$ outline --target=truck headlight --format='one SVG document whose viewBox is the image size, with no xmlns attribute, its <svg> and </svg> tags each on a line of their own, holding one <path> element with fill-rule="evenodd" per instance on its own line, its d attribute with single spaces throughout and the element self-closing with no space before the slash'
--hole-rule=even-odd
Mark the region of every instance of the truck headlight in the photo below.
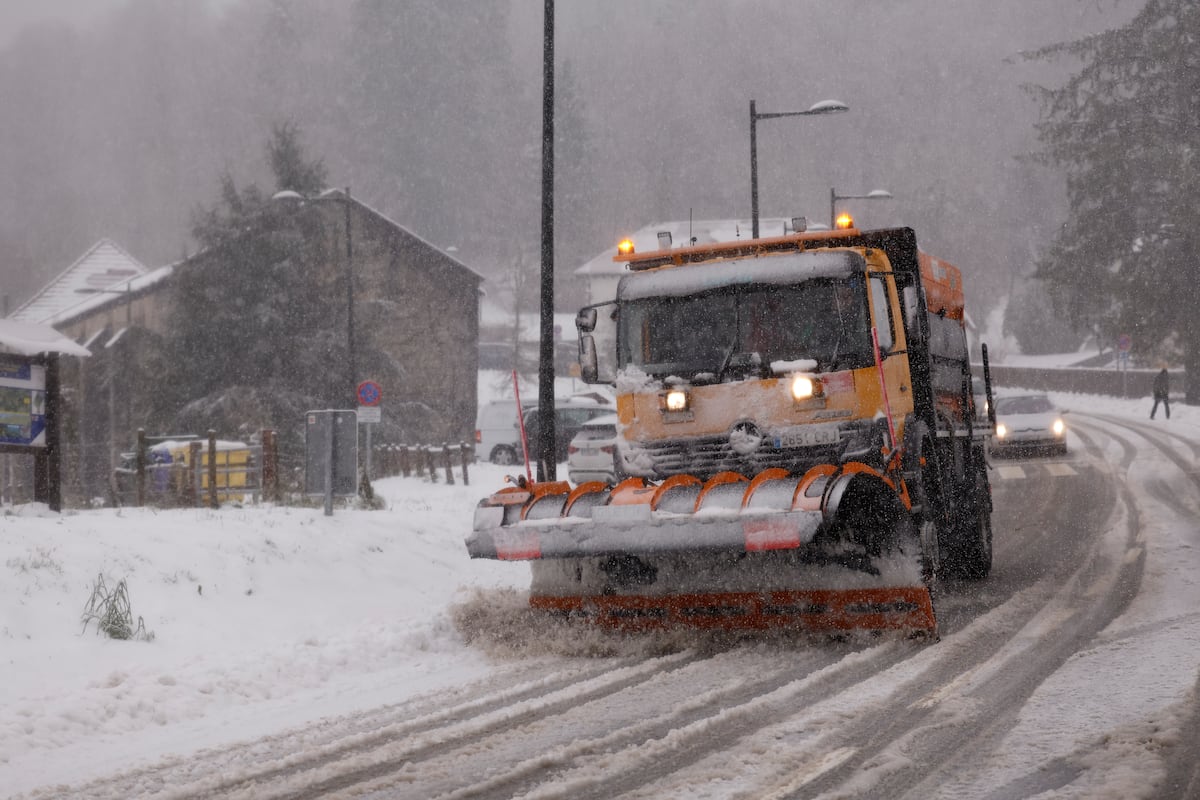
<svg viewBox="0 0 1200 800">
<path fill-rule="evenodd" d="M 687 410 L 689 403 L 688 393 L 684 390 L 680 389 L 672 389 L 667 392 L 666 397 L 666 410 L 675 412 Z"/>
<path fill-rule="evenodd" d="M 791 391 L 792 395 L 795 400 L 804 400 L 813 397 L 815 392 L 815 388 L 814 381 L 810 377 L 802 375 L 798 375 L 793 378 L 791 386 Z"/>
<path fill-rule="evenodd" d="M 996 423 L 995 434 L 997 438 L 1002 439 L 1006 436 L 1008 432 L 1006 426 L 1002 423 Z"/>
<path fill-rule="evenodd" d="M 1064 435 L 1065 431 L 1065 424 L 1061 418 L 1056 418 L 1051 427 L 1052 431 L 1054 435 L 1060 437 Z"/>
</svg>

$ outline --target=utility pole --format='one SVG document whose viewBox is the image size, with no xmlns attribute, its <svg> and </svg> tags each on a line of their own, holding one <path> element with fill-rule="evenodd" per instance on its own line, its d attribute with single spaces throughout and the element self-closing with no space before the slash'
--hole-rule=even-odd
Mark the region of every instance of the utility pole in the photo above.
<svg viewBox="0 0 1200 800">
<path fill-rule="evenodd" d="M 540 318 L 539 353 L 538 466 L 537 481 L 556 481 L 555 435 L 554 322 L 553 196 L 554 172 L 554 0 L 545 0 L 544 25 L 542 159 L 541 250 Z"/>
</svg>

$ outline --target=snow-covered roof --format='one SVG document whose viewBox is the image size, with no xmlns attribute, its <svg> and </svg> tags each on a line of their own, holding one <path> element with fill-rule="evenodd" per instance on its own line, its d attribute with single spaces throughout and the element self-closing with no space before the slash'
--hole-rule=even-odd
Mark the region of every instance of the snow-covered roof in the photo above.
<svg viewBox="0 0 1200 800">
<path fill-rule="evenodd" d="M 113 241 L 106 238 L 100 240 L 64 271 L 10 315 L 10 319 L 36 323 L 53 324 L 69 309 L 94 298 L 89 292 L 111 291 L 116 287 L 146 273 L 146 268 Z"/>
<path fill-rule="evenodd" d="M 129 279 L 120 281 L 101 290 L 87 289 L 75 293 L 75 304 L 64 307 L 41 322 L 57 326 L 70 323 L 79 317 L 92 312 L 106 305 L 122 304 L 129 301 L 132 297 L 168 278 L 178 266 L 178 263 L 164 266 Z"/>
<path fill-rule="evenodd" d="M 635 252 L 648 252 L 661 249 L 658 239 L 659 232 L 670 232 L 672 239 L 672 248 L 685 247 L 691 244 L 690 239 L 694 238 L 697 245 L 737 241 L 741 239 L 750 239 L 753 227 L 751 219 L 734 219 L 730 220 L 688 220 L 652 223 L 641 228 L 629 237 L 634 242 Z M 613 262 L 613 258 L 616 253 L 616 243 L 575 270 L 575 274 L 583 277 L 618 276 L 627 272 L 625 264 Z M 782 218 L 759 218 L 759 236 L 774 236 L 783 235 L 785 222 L 790 228 L 790 221 Z M 810 231 L 821 226 L 809 225 Z"/>
<path fill-rule="evenodd" d="M 60 333 L 48 325 L 11 319 L 0 319 L 0 352 L 11 353 L 26 356 L 33 356 L 45 353 L 58 353 L 79 356 L 90 356 L 90 351 Z"/>
</svg>

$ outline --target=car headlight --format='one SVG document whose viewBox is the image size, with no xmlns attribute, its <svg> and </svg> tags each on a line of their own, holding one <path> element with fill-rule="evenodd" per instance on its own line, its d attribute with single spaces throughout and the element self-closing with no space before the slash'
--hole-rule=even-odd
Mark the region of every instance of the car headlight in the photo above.
<svg viewBox="0 0 1200 800">
<path fill-rule="evenodd" d="M 995 434 L 997 438 L 1002 439 L 1006 436 L 1008 432 L 1006 426 L 1002 423 L 997 422 L 995 430 Z"/>
<path fill-rule="evenodd" d="M 796 400 L 804 400 L 814 396 L 816 389 L 813 379 L 804 375 L 797 375 L 792 379 L 791 388 L 792 397 Z"/>
<path fill-rule="evenodd" d="M 1051 428 L 1055 436 L 1063 436 L 1065 432 L 1065 424 L 1061 418 L 1056 418 L 1052 424 Z"/>
<path fill-rule="evenodd" d="M 687 410 L 689 403 L 688 393 L 684 390 L 680 389 L 672 389 L 666 393 L 666 410 L 675 412 Z"/>
</svg>

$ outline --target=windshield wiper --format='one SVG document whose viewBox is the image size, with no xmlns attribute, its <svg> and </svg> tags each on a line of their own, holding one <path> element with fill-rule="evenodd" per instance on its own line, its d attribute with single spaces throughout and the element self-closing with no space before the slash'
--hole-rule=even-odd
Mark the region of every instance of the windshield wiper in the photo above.
<svg viewBox="0 0 1200 800">
<path fill-rule="evenodd" d="M 738 347 L 739 339 L 736 330 L 733 339 L 729 347 L 726 351 L 716 374 L 716 383 L 723 382 L 725 374 L 732 362 L 732 358 Z"/>
</svg>

